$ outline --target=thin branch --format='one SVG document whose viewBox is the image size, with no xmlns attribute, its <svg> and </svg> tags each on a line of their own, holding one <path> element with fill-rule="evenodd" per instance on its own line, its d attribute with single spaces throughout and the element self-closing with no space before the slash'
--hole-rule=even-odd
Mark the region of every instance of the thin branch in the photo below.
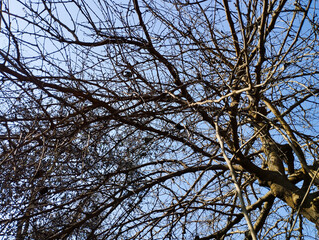
<svg viewBox="0 0 319 240">
<path fill-rule="evenodd" d="M 230 160 L 227 155 L 224 148 L 224 144 L 220 134 L 219 131 L 219 127 L 217 123 L 218 122 L 215 122 L 216 134 L 216 136 L 220 145 L 223 156 L 230 170 L 230 173 L 237 192 L 240 200 L 242 212 L 243 213 L 249 229 L 253 240 L 257 240 L 256 234 L 252 224 L 251 220 L 247 211 L 243 197 L 241 191 L 240 186 L 237 181 L 236 178 L 236 174 Z"/>
</svg>

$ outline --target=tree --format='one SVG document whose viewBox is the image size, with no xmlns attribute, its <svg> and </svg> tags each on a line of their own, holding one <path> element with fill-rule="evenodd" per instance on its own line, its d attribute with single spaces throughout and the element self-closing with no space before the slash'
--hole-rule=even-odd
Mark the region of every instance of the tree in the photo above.
<svg viewBox="0 0 319 240">
<path fill-rule="evenodd" d="M 318 127 L 318 29 L 317 2 L 309 0 L 252 0 L 248 1 L 234 0 L 174 0 L 86 1 L 82 0 L 20 1 L 3 2 L 1 20 L 1 60 L 0 64 L 1 82 L 0 134 L 1 140 L 1 234 L 7 238 L 28 239 L 259 239 L 293 239 L 314 235 L 314 229 L 319 227 Z"/>
</svg>

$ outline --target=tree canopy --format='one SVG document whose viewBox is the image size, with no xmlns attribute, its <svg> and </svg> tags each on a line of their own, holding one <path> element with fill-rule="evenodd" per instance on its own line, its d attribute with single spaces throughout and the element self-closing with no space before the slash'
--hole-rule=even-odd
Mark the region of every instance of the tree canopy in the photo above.
<svg viewBox="0 0 319 240">
<path fill-rule="evenodd" d="M 1 1 L 0 98 L 0 182 L 1 190 L 0 213 L 0 235 L 8 239 L 302 239 L 315 237 L 319 228 L 319 151 L 319 84 L 318 80 L 319 32 L 318 2 L 309 0 L 132 0 L 123 1 L 103 0 L 33 0 Z"/>
</svg>

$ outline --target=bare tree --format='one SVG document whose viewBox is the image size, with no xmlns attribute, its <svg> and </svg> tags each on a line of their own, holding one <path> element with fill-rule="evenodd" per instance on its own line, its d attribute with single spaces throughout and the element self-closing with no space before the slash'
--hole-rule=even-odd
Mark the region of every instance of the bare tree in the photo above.
<svg viewBox="0 0 319 240">
<path fill-rule="evenodd" d="M 316 236 L 315 227 L 319 228 L 318 125 L 318 52 L 318 2 L 309 0 L 170 0 L 86 1 L 82 0 L 2 1 L 0 67 L 1 84 L 0 133 L 0 175 L 1 181 L 0 234 L 8 239 L 266 239 L 298 239 Z"/>
</svg>

